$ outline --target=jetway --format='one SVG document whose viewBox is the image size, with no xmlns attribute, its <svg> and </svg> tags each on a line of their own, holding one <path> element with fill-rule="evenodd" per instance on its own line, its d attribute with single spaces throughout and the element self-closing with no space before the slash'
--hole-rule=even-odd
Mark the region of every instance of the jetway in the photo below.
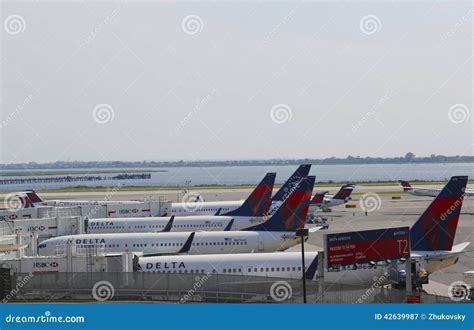
<svg viewBox="0 0 474 330">
<path fill-rule="evenodd" d="M 0 221 L 4 221 L 22 219 L 26 219 L 37 218 L 38 216 L 38 208 L 25 208 L 23 209 L 14 210 L 4 209 L 0 209 Z"/>
<path fill-rule="evenodd" d="M 0 269 L 9 269 L 11 275 L 22 273 L 30 273 L 34 274 L 41 273 L 82 273 L 129 272 L 133 272 L 133 265 L 134 253 L 106 254 L 100 249 L 77 249 L 72 245 L 64 248 L 64 253 L 53 256 L 26 256 L 22 255 L 6 259 L 0 259 Z"/>
<path fill-rule="evenodd" d="M 103 218 L 134 217 L 163 216 L 171 213 L 171 202 L 162 200 L 144 200 L 146 201 L 114 204 L 113 202 L 107 203 L 93 203 L 85 205 L 75 206 L 40 206 L 15 210 L 9 209 L 4 209 L 0 210 L 0 221 L 12 221 L 26 219 L 51 218 L 58 217 L 71 217 L 78 216 L 90 218 Z"/>
<path fill-rule="evenodd" d="M 84 222 L 80 216 L 70 216 L 62 217 L 59 216 L 55 217 L 46 217 L 34 219 L 24 219 L 12 221 L 0 221 L 0 235 L 20 235 L 24 236 L 35 235 L 39 241 L 53 237 L 67 235 L 84 233 Z"/>
</svg>

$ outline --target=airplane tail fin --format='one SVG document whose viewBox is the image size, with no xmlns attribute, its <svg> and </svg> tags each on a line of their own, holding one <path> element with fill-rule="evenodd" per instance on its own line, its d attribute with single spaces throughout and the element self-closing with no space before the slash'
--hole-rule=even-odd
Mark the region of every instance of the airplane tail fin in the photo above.
<svg viewBox="0 0 474 330">
<path fill-rule="evenodd" d="M 26 190 L 28 191 L 24 191 L 24 192 L 31 202 L 31 203 L 35 204 L 36 203 L 40 203 L 44 201 L 38 196 L 34 190 Z"/>
<path fill-rule="evenodd" d="M 17 194 L 16 196 L 18 199 L 21 205 L 21 208 L 29 208 L 34 207 L 30 199 L 26 194 L 22 193 L 21 194 Z"/>
<path fill-rule="evenodd" d="M 355 185 L 351 184 L 345 184 L 347 185 L 343 185 L 340 189 L 333 197 L 333 199 L 336 199 L 345 200 L 349 198 L 352 192 L 355 188 Z"/>
<path fill-rule="evenodd" d="M 468 176 L 453 176 L 450 180 L 438 195 L 431 203 L 410 230 L 411 246 L 411 250 L 416 251 L 436 251 L 440 250 L 449 251 L 452 249 L 455 235 L 463 202 L 464 194 L 468 179 Z"/>
<path fill-rule="evenodd" d="M 412 188 L 409 182 L 408 181 L 400 180 L 398 181 L 402 187 L 404 191 L 409 190 Z"/>
<path fill-rule="evenodd" d="M 272 202 L 277 202 L 282 203 L 291 193 L 302 178 L 307 177 L 311 168 L 311 164 L 301 164 L 297 169 L 289 178 L 280 188 L 275 194 L 272 198 Z"/>
<path fill-rule="evenodd" d="M 325 195 L 329 192 L 327 191 L 323 191 L 325 192 L 316 193 L 313 197 L 311 201 L 311 204 L 319 204 L 323 203 Z"/>
<path fill-rule="evenodd" d="M 293 192 L 268 220 L 255 226 L 245 229 L 247 231 L 296 231 L 296 230 L 304 227 L 312 192 L 314 186 L 315 178 L 313 175 L 302 179 L 295 188 Z"/>
<path fill-rule="evenodd" d="M 249 216 L 262 217 L 268 213 L 270 207 L 271 201 L 271 196 L 275 180 L 276 174 L 274 173 L 267 173 L 263 180 L 256 187 L 250 195 L 238 209 L 228 212 L 222 215 L 235 216 Z"/>
<path fill-rule="evenodd" d="M 20 198 L 24 208 L 29 208 L 34 207 L 32 202 L 31 201 L 28 197 L 29 196 L 24 196 L 20 197 Z"/>
</svg>

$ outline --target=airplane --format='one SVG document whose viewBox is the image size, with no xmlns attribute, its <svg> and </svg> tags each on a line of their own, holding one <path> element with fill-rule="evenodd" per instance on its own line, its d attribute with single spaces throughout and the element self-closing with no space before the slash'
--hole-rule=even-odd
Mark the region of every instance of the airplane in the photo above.
<svg viewBox="0 0 474 330">
<path fill-rule="evenodd" d="M 148 217 L 126 218 L 117 218 L 111 219 L 109 218 L 85 220 L 86 233 L 90 234 L 103 233 L 150 232 L 160 232 L 205 231 L 232 231 L 241 230 L 245 228 L 243 222 L 248 223 L 247 228 L 254 222 L 250 219 L 245 218 L 245 220 L 236 224 L 234 217 L 224 216 L 189 216 L 177 217 L 174 216 L 170 217 Z"/>
<path fill-rule="evenodd" d="M 311 164 L 301 164 L 296 170 L 289 178 L 272 197 L 271 205 L 270 206 L 269 215 L 273 214 L 281 205 L 291 194 L 293 190 L 297 187 L 297 185 L 303 178 L 308 176 L 311 168 Z"/>
<path fill-rule="evenodd" d="M 17 196 L 26 196 L 26 200 L 22 205 L 23 208 L 39 206 L 71 207 L 77 206 L 98 205 L 123 204 L 141 203 L 141 201 L 123 201 L 101 200 L 44 200 L 33 190 L 26 190 L 17 194 Z"/>
<path fill-rule="evenodd" d="M 459 257 L 470 244 L 470 242 L 464 242 L 453 246 L 455 236 L 468 180 L 468 176 L 453 176 L 420 217 L 410 230 L 412 258 L 414 258 L 422 261 L 425 269 L 429 272 L 444 268 L 457 263 Z"/>
<path fill-rule="evenodd" d="M 196 255 L 182 255 L 147 257 L 139 257 L 137 262 L 135 271 L 140 272 L 165 273 L 203 273 L 213 275 L 240 275 L 288 279 L 302 279 L 302 256 L 300 252 L 274 252 L 272 253 L 248 253 L 226 254 Z M 380 277 L 384 276 L 385 270 L 382 266 L 364 269 L 358 269 L 356 273 L 347 271 L 335 272 L 324 272 L 324 278 L 325 282 L 332 283 L 356 285 L 362 285 L 373 284 L 375 276 Z M 307 280 L 316 280 L 318 265 L 318 251 L 309 251 L 305 253 L 305 263 L 306 267 L 305 276 Z"/>
<path fill-rule="evenodd" d="M 403 191 L 416 196 L 422 196 L 435 197 L 439 194 L 442 189 L 438 188 L 426 188 L 412 187 L 410 183 L 408 181 L 400 180 L 399 181 L 403 188 Z M 474 189 L 466 189 L 465 194 L 465 196 L 474 196 Z"/>
<path fill-rule="evenodd" d="M 141 203 L 141 201 L 112 201 L 104 200 L 106 201 L 96 200 L 44 200 L 39 197 L 34 190 L 28 190 L 18 193 L 17 195 L 20 199 L 23 208 L 29 207 L 33 207 L 37 205 L 50 206 L 77 206 L 96 205 L 119 204 L 128 204 Z M 218 215 L 223 210 L 229 210 L 223 203 L 227 202 L 215 202 L 215 204 L 220 207 L 216 209 L 213 208 L 210 214 L 214 215 Z M 238 207 L 242 206 L 244 200 L 242 200 L 233 210 L 237 209 Z M 203 212 L 202 214 L 207 214 L 207 212 Z M 273 182 L 271 186 L 273 190 Z"/>
<path fill-rule="evenodd" d="M 194 202 L 172 203 L 171 215 L 222 215 L 234 211 L 243 204 L 244 200 L 234 201 L 227 201 L 205 202 L 201 201 L 199 195 Z M 79 206 L 96 205 L 140 203 L 142 201 L 119 201 L 75 200 L 44 200 L 33 190 L 26 190 L 18 194 L 23 208 L 39 206 Z M 299 166 L 297 170 L 292 175 L 278 191 L 272 199 L 270 214 L 275 211 L 278 206 L 288 194 L 299 180 L 308 175 L 311 167 L 311 164 L 304 164 Z"/>
<path fill-rule="evenodd" d="M 0 208 L 0 210 L 9 210 L 13 209 L 30 208 L 34 206 L 28 196 L 24 193 L 18 193 L 11 199 L 4 204 L 14 204 L 9 207 L 4 208 Z"/>
<path fill-rule="evenodd" d="M 455 234 L 463 201 L 463 195 L 468 178 L 464 176 L 453 177 L 410 229 L 411 257 L 416 260 L 430 273 L 457 263 L 459 257 L 470 243 L 466 242 L 453 246 Z M 136 271 L 143 272 L 168 273 L 185 273 L 230 274 L 292 279 L 302 279 L 301 252 L 278 252 L 272 253 L 215 254 L 203 256 L 197 255 L 183 255 L 144 257 L 139 257 L 136 266 Z M 366 268 L 360 267 L 356 270 L 346 270 L 324 273 L 324 282 L 357 285 L 373 285 L 375 278 L 381 278 L 384 285 L 389 283 L 384 275 L 387 270 L 374 264 Z M 309 280 L 315 280 L 318 268 L 324 265 L 318 265 L 318 252 L 305 252 L 305 262 L 306 266 L 305 277 Z M 400 264 L 402 270 L 405 264 Z"/>
<path fill-rule="evenodd" d="M 350 200 L 350 196 L 352 192 L 355 188 L 355 184 L 344 184 L 340 189 L 335 195 L 330 197 L 326 197 L 328 190 L 320 193 L 316 193 L 313 197 L 311 201 L 310 208 L 309 212 L 312 213 L 318 209 L 328 210 L 332 207 L 344 204 Z"/>
<path fill-rule="evenodd" d="M 41 242 L 38 246 L 39 255 L 55 255 L 68 244 L 80 249 L 85 248 L 103 248 L 105 253 L 131 252 L 141 252 L 146 256 L 187 253 L 188 254 L 205 254 L 265 252 L 281 251 L 300 243 L 300 237 L 296 235 L 296 230 L 304 227 L 310 199 L 315 180 L 315 176 L 303 178 L 299 183 L 297 187 L 275 213 L 264 222 L 241 231 L 217 231 L 209 232 L 205 231 L 189 232 L 153 233 L 126 233 L 92 234 L 71 235 L 51 238 Z M 308 229 L 312 233 L 316 231 L 321 227 L 315 227 Z"/>
<path fill-rule="evenodd" d="M 242 205 L 243 200 L 235 201 L 225 201 L 205 202 L 198 196 L 195 201 L 191 202 L 172 203 L 171 215 L 230 215 L 230 213 Z M 310 164 L 304 164 L 299 166 L 295 172 L 290 177 L 280 188 L 272 198 L 269 214 L 272 214 L 291 193 L 291 192 L 299 181 L 304 177 L 308 176 L 311 166 Z"/>
<path fill-rule="evenodd" d="M 91 219 L 86 221 L 86 232 L 90 234 L 105 233 L 148 232 L 171 232 L 212 231 L 220 231 L 241 230 L 251 226 L 257 222 L 262 221 L 263 217 L 267 215 L 271 201 L 271 196 L 276 175 L 275 173 L 267 173 L 267 174 L 240 207 L 230 213 L 232 215 L 206 215 L 184 216 L 160 217 L 105 218 Z"/>
</svg>

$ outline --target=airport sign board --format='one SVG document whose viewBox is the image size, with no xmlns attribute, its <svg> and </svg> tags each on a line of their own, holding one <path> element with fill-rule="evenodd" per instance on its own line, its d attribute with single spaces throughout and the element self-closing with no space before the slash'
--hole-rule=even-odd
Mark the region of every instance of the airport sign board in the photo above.
<svg viewBox="0 0 474 330">
<path fill-rule="evenodd" d="M 410 250 L 409 227 L 400 227 L 398 228 L 391 228 L 361 231 L 329 234 L 325 234 L 324 241 L 326 265 L 328 270 L 337 269 L 346 266 L 354 266 L 356 269 L 358 265 L 367 264 L 373 262 L 405 258 L 410 257 Z"/>
</svg>

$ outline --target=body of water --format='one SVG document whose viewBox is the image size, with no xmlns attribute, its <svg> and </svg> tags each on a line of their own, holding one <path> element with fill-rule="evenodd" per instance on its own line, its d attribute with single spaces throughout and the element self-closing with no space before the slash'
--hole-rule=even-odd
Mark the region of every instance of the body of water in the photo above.
<svg viewBox="0 0 474 330">
<path fill-rule="evenodd" d="M 118 184 L 140 186 L 217 185 L 254 184 L 261 180 L 266 172 L 277 172 L 277 183 L 283 183 L 295 170 L 296 166 L 288 166 L 244 166 L 200 167 L 181 167 L 159 168 L 162 172 L 151 172 L 151 179 L 145 180 L 114 180 L 99 182 L 43 183 L 12 185 L 0 185 L 0 190 L 12 190 L 56 188 L 81 185 L 82 186 L 117 186 Z M 470 179 L 474 177 L 474 163 L 450 163 L 448 164 L 395 164 L 329 165 L 313 165 L 310 174 L 316 176 L 316 181 L 336 181 L 347 182 L 370 181 L 395 181 L 401 179 L 412 180 L 416 179 L 423 180 L 444 180 L 455 175 L 468 175 Z M 17 177 L 9 176 L 0 176 L 0 179 L 26 178 L 26 176 Z M 88 174 L 74 174 L 73 177 L 88 176 Z M 38 176 L 34 177 L 55 177 L 53 176 Z M 95 172 L 94 175 L 102 175 Z M 146 169 L 142 170 L 148 173 Z M 111 175 L 104 173 L 103 175 Z"/>
</svg>

